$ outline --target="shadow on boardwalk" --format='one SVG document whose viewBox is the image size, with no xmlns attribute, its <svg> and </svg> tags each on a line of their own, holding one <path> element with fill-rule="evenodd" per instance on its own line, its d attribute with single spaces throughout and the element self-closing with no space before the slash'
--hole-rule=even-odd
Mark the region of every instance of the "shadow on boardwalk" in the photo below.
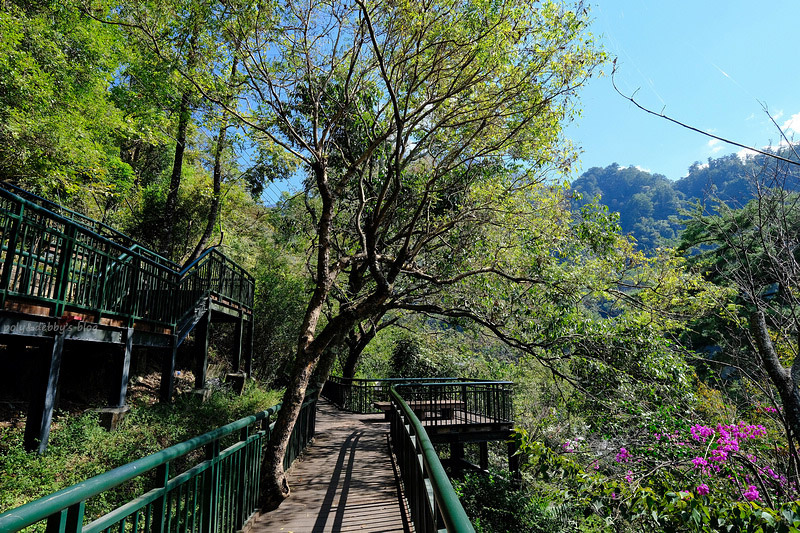
<svg viewBox="0 0 800 533">
<path fill-rule="evenodd" d="M 318 408 L 315 440 L 312 445 L 287 473 L 292 495 L 276 510 L 259 516 L 252 522 L 249 532 L 256 533 L 292 532 L 296 533 L 327 532 L 402 532 L 411 531 L 404 509 L 405 504 L 398 491 L 398 485 L 388 448 L 387 436 L 389 427 L 382 414 L 364 415 L 341 412 L 323 399 Z"/>
</svg>

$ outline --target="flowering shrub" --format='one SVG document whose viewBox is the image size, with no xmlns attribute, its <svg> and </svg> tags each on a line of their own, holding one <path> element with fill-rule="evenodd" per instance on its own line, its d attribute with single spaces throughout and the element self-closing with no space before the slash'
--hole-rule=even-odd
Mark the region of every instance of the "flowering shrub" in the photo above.
<svg viewBox="0 0 800 533">
<path fill-rule="evenodd" d="M 608 451 L 607 441 L 592 448 L 584 442 L 578 455 L 573 446 L 565 446 L 559 453 L 531 440 L 524 431 L 519 430 L 521 448 L 529 457 L 528 470 L 531 475 L 548 480 L 558 479 L 564 493 L 582 502 L 587 514 L 596 512 L 608 520 L 621 520 L 631 523 L 647 522 L 658 530 L 673 531 L 800 531 L 800 500 L 800 490 L 772 462 L 777 457 L 763 425 L 742 422 L 734 424 L 694 425 L 685 430 L 652 433 L 650 441 L 646 439 Z M 587 456 L 589 460 L 585 468 L 578 460 Z"/>
</svg>

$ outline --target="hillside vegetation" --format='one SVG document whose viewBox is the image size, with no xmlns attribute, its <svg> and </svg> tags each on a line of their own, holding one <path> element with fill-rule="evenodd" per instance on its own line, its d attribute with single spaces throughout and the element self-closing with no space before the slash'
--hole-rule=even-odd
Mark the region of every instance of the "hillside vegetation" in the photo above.
<svg viewBox="0 0 800 533">
<path fill-rule="evenodd" d="M 680 232 L 685 226 L 687 215 L 699 207 L 705 213 L 711 213 L 719 202 L 723 202 L 733 208 L 741 208 L 756 196 L 758 183 L 774 186 L 781 185 L 793 190 L 797 190 L 800 173 L 796 168 L 786 168 L 780 179 L 781 183 L 774 183 L 769 175 L 764 176 L 767 159 L 764 155 L 744 157 L 733 154 L 718 158 L 709 158 L 705 164 L 695 163 L 690 166 L 686 176 L 674 180 L 632 166 L 622 167 L 615 163 L 603 168 L 595 167 L 588 170 L 572 182 L 572 188 L 583 197 L 577 202 L 580 206 L 596 197 L 612 211 L 620 213 L 619 221 L 622 231 L 633 236 L 641 247 L 648 249 L 661 245 L 675 245 Z M 783 150 L 781 155 L 792 155 L 788 150 Z"/>
<path fill-rule="evenodd" d="M 455 375 L 516 381 L 516 436 L 524 453 L 522 484 L 509 484 L 504 474 L 455 481 L 480 531 L 800 531 L 800 390 L 800 267 L 800 225 L 795 167 L 769 159 L 730 156 L 691 166 L 687 177 L 675 181 L 631 167 L 592 168 L 568 186 L 577 155 L 563 128 L 578 115 L 580 89 L 608 59 L 591 34 L 591 13 L 582 1 L 286 2 L 6 0 L 0 11 L 0 177 L 115 226 L 181 264 L 214 245 L 256 276 L 254 376 L 265 388 L 286 390 L 262 477 L 265 509 L 279 503 L 287 491 L 280 458 L 305 391 L 334 373 L 367 377 Z M 203 406 L 158 407 L 132 415 L 128 431 L 104 435 L 90 416 L 63 421 L 53 435 L 53 449 L 63 442 L 71 455 L 30 456 L 21 451 L 15 430 L 0 429 L 1 500 L 6 507 L 128 459 L 126 449 L 148 451 L 189 434 L 169 421 L 194 414 L 215 425 L 264 403 L 227 397 Z M 297 183 L 296 193 L 277 194 L 274 182 Z M 152 427 L 137 429 L 138 420 L 156 417 Z"/>
</svg>

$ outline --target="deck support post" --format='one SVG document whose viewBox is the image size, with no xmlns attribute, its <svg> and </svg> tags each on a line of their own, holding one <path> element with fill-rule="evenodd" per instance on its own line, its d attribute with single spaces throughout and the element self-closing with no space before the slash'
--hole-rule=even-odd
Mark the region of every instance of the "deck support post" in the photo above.
<svg viewBox="0 0 800 533">
<path fill-rule="evenodd" d="M 195 389 L 204 389 L 207 380 L 208 360 L 209 335 L 210 329 L 210 305 L 207 305 L 202 317 L 198 322 L 194 330 L 194 358 L 196 366 L 195 371 Z"/>
<path fill-rule="evenodd" d="M 160 390 L 160 402 L 167 403 L 171 402 L 174 389 L 174 383 L 176 359 L 177 347 L 177 336 L 173 334 L 171 337 L 170 346 L 162 351 L 161 379 Z"/>
<path fill-rule="evenodd" d="M 233 339 L 234 346 L 233 347 L 233 358 L 232 365 L 234 373 L 238 373 L 241 371 L 243 350 L 244 334 L 244 328 L 245 328 L 243 315 L 240 315 L 235 324 Z"/>
<path fill-rule="evenodd" d="M 37 372 L 37 381 L 29 403 L 24 439 L 24 446 L 26 450 L 42 454 L 46 450 L 49 437 L 51 423 L 58 390 L 58 386 L 64 343 L 64 332 L 60 331 L 52 339 L 39 348 L 36 358 L 39 365 Z"/>
<path fill-rule="evenodd" d="M 254 324 L 252 314 L 248 320 L 244 332 L 243 354 L 244 360 L 244 372 L 248 378 L 252 377 L 252 364 L 253 344 Z"/>
<path fill-rule="evenodd" d="M 133 328 L 129 327 L 124 330 L 122 335 L 123 344 L 121 349 L 115 345 L 113 357 L 113 379 L 108 398 L 109 407 L 116 408 L 123 408 L 126 404 L 127 392 L 130 370 L 132 349 L 133 347 Z"/>
<path fill-rule="evenodd" d="M 512 474 L 512 478 L 516 480 L 521 479 L 520 472 L 520 457 L 517 453 L 519 449 L 516 440 L 512 440 L 508 442 L 508 460 L 509 470 Z"/>
<path fill-rule="evenodd" d="M 479 466 L 481 470 L 486 471 L 488 470 L 489 463 L 488 456 L 488 441 L 484 441 L 479 443 L 480 456 L 479 457 Z"/>
<path fill-rule="evenodd" d="M 450 452 L 451 460 L 455 461 L 457 460 L 461 460 L 465 457 L 464 443 L 460 442 L 450 442 Z"/>
</svg>

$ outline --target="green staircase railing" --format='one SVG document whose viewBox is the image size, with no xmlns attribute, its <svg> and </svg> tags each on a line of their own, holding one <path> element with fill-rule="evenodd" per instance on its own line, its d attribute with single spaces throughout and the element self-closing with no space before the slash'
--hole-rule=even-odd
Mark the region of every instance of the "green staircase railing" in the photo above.
<svg viewBox="0 0 800 533">
<path fill-rule="evenodd" d="M 249 312 L 253 307 L 254 281 L 248 272 L 214 248 L 208 250 L 197 260 L 182 270 L 174 263 L 143 247 L 136 242 L 106 225 L 4 183 L 0 190 L 0 303 L 4 306 L 9 298 L 50 306 L 52 316 L 60 317 L 67 310 L 92 313 L 98 317 L 108 317 L 125 320 L 130 326 L 139 321 L 172 327 L 203 298 L 210 296 L 228 305 L 238 306 Z"/>
<path fill-rule="evenodd" d="M 136 533 L 193 531 L 223 533 L 239 531 L 258 507 L 259 483 L 263 448 L 272 434 L 274 415 L 282 408 L 280 404 L 268 409 L 64 489 L 0 515 L 0 532 L 15 532 L 31 526 L 38 531 L 66 533 Z M 152 488 L 102 516 L 90 516 L 91 498 L 101 498 L 111 490 L 137 477 L 150 476 L 155 472 Z M 303 405 L 284 457 L 284 465 L 287 469 L 314 437 L 316 416 L 316 392 L 310 391 Z M 198 452 L 202 452 L 203 460 L 182 471 L 179 465 L 191 463 Z"/>
</svg>

